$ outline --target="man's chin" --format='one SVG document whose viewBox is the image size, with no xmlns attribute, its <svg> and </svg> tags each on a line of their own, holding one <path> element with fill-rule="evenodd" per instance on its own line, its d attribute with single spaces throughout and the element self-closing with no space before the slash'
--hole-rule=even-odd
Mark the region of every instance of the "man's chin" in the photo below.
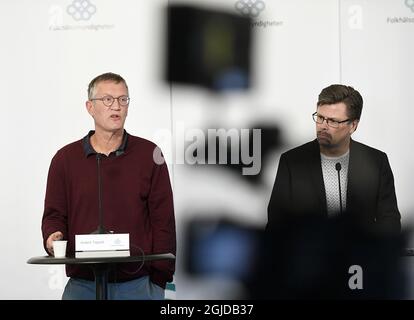
<svg viewBox="0 0 414 320">
<path fill-rule="evenodd" d="M 321 147 L 328 148 L 332 148 L 333 146 L 330 141 L 329 139 L 322 137 L 317 137 L 318 142 Z"/>
</svg>

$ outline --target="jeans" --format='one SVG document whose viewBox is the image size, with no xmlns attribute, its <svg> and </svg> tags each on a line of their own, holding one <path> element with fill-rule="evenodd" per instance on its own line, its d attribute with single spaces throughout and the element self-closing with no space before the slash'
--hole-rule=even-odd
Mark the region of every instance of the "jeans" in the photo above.
<svg viewBox="0 0 414 320">
<path fill-rule="evenodd" d="M 107 287 L 108 291 L 108 300 L 164 300 L 164 289 L 155 284 L 150 281 L 149 276 L 143 276 L 143 277 L 129 281 L 116 283 L 108 283 Z M 95 282 L 81 279 L 70 278 L 65 288 L 62 296 L 62 300 L 95 300 L 96 298 Z"/>
</svg>

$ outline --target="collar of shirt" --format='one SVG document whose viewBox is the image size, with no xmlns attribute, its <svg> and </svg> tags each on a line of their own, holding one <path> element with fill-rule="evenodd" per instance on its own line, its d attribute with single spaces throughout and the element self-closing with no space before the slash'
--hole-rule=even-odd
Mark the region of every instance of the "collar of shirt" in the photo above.
<svg viewBox="0 0 414 320">
<path fill-rule="evenodd" d="M 319 154 L 321 154 L 321 158 L 323 159 L 330 160 L 335 160 L 340 161 L 347 158 L 348 157 L 350 152 L 348 148 L 347 152 L 340 156 L 334 157 L 327 156 L 321 153 Z"/>
<path fill-rule="evenodd" d="M 82 139 L 83 149 L 86 157 L 87 157 L 91 155 L 97 154 L 97 153 L 92 146 L 90 142 L 90 138 L 95 132 L 94 130 L 90 130 L 88 134 Z M 109 156 L 113 155 L 118 156 L 122 155 L 125 151 L 127 146 L 128 134 L 126 130 L 124 128 L 124 132 L 122 142 L 118 149 L 110 153 Z"/>
</svg>

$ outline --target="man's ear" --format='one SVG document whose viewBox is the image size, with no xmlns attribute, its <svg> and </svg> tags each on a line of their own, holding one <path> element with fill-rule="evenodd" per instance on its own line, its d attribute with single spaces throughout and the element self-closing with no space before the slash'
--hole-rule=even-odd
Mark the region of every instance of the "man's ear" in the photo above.
<svg viewBox="0 0 414 320">
<path fill-rule="evenodd" d="M 353 120 L 351 125 L 350 132 L 351 134 L 355 132 L 358 126 L 359 122 L 359 120 L 357 119 L 355 120 Z"/>
<path fill-rule="evenodd" d="M 94 107 L 93 103 L 89 100 L 85 102 L 85 105 L 88 112 L 93 118 L 94 116 L 93 107 Z"/>
</svg>

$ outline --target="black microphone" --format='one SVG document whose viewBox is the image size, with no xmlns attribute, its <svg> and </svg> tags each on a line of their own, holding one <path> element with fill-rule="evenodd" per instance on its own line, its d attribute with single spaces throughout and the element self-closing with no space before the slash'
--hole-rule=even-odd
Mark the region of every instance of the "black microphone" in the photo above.
<svg viewBox="0 0 414 320">
<path fill-rule="evenodd" d="M 338 174 L 339 191 L 340 208 L 340 214 L 342 215 L 343 210 L 342 205 L 342 198 L 341 187 L 340 172 L 341 168 L 341 164 L 338 162 L 337 164 L 336 162 L 335 169 L 337 170 Z"/>
<path fill-rule="evenodd" d="M 101 170 L 101 155 L 102 154 L 98 153 L 96 154 L 97 166 L 98 187 L 98 204 L 99 224 L 97 230 L 91 233 L 94 234 L 108 234 L 109 232 L 105 230 L 104 225 L 103 219 L 102 198 L 102 191 Z"/>
</svg>

